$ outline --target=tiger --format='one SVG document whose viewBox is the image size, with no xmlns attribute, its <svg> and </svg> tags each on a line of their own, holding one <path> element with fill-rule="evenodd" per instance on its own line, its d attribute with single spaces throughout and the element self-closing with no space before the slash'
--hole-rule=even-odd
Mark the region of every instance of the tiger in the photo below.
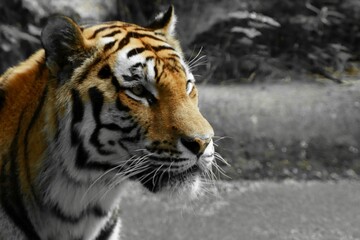
<svg viewBox="0 0 360 240">
<path fill-rule="evenodd" d="M 150 24 L 144 27 L 134 24 L 116 21 L 90 25 L 80 25 L 70 18 L 60 15 L 50 17 L 40 36 L 42 48 L 17 66 L 8 69 L 0 79 L 0 239 L 63 240 L 90 240 L 119 239 L 121 235 L 121 200 L 127 182 L 135 182 L 154 193 L 175 192 L 181 195 L 194 196 L 200 191 L 203 181 L 215 162 L 213 136 L 213 128 L 200 112 L 198 105 L 198 91 L 195 85 L 195 80 L 175 33 L 176 17 L 172 5 L 168 10 L 160 13 Z"/>
</svg>

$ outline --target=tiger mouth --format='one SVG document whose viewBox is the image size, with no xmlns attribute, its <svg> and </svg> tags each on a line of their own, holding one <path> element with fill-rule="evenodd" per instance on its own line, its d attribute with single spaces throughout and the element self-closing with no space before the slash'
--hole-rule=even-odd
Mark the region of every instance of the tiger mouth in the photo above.
<svg viewBox="0 0 360 240">
<path fill-rule="evenodd" d="M 182 171 L 174 170 L 170 171 L 169 168 L 164 169 L 160 170 L 159 165 L 155 165 L 148 168 L 147 170 L 143 171 L 135 176 L 130 178 L 134 180 L 139 180 L 142 185 L 150 191 L 155 193 L 166 187 L 171 187 L 175 185 L 181 184 L 185 184 L 203 171 L 201 169 L 196 163 L 194 165 Z"/>
</svg>

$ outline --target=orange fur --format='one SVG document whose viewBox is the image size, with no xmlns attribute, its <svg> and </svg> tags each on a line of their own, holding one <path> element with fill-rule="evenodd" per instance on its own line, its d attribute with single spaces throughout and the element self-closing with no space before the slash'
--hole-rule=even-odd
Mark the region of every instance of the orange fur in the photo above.
<svg viewBox="0 0 360 240">
<path fill-rule="evenodd" d="M 41 95 L 48 80 L 48 75 L 44 63 L 44 51 L 40 50 L 17 67 L 9 69 L 0 79 L 0 85 L 5 93 L 5 103 L 0 112 L 0 127 L 1 131 L 0 142 L 0 166 L 8 166 L 3 163 L 5 154 L 7 153 L 19 127 L 18 139 L 23 139 L 25 135 L 31 119 L 38 105 Z M 44 121 L 36 122 L 36 126 L 32 129 L 28 138 L 31 149 L 25 153 L 25 146 L 20 142 L 17 150 L 21 160 L 19 171 L 20 178 L 22 183 L 21 185 L 25 194 L 29 191 L 29 182 L 33 181 L 37 174 L 41 154 L 45 148 L 44 143 L 44 134 L 41 132 Z M 24 154 L 28 154 L 28 161 L 24 163 Z"/>
</svg>

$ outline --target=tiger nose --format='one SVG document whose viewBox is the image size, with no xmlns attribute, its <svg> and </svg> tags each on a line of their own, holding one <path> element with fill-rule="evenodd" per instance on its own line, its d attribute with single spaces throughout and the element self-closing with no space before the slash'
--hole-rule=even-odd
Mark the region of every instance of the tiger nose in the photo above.
<svg viewBox="0 0 360 240">
<path fill-rule="evenodd" d="M 199 157 L 199 156 L 203 154 L 206 148 L 211 141 L 211 138 L 203 138 L 197 137 L 193 138 L 189 137 L 181 137 L 181 139 L 180 140 L 183 145 L 194 154 Z"/>
</svg>

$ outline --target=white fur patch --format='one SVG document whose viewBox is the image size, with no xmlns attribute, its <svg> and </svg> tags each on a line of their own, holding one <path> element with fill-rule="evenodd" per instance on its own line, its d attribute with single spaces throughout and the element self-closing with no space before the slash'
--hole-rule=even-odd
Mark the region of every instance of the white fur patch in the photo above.
<svg viewBox="0 0 360 240">
<path fill-rule="evenodd" d="M 98 46 L 101 47 L 105 46 L 106 44 L 112 42 L 116 40 L 112 37 L 106 37 L 99 39 L 99 41 L 97 43 Z"/>
</svg>

